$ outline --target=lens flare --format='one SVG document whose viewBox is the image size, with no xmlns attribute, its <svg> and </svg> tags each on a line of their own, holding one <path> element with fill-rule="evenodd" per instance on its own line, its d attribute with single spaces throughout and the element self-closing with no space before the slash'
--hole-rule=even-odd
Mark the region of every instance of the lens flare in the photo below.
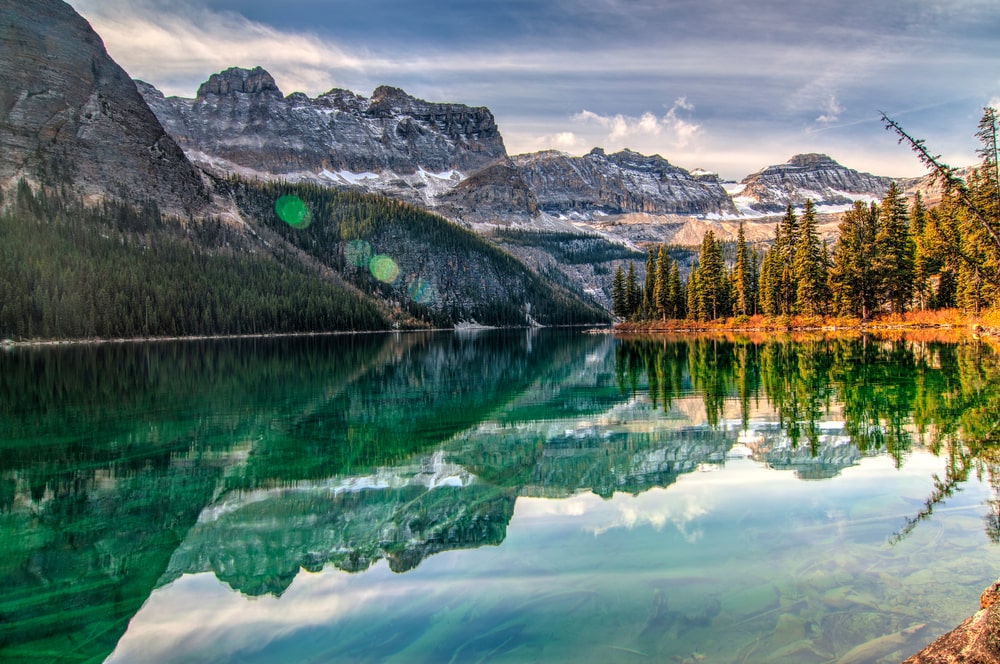
<svg viewBox="0 0 1000 664">
<path fill-rule="evenodd" d="M 311 213 L 307 205 L 298 196 L 290 195 L 285 195 L 278 198 L 275 203 L 275 211 L 279 218 L 286 223 L 296 229 L 303 229 L 309 226 L 311 222 Z"/>
<path fill-rule="evenodd" d="M 358 239 L 348 242 L 345 249 L 345 256 L 348 264 L 358 267 L 368 267 L 372 257 L 372 250 L 370 245 L 367 241 Z"/>
<path fill-rule="evenodd" d="M 420 277 L 416 277 L 409 283 L 408 290 L 409 297 L 415 302 L 419 304 L 428 304 L 436 299 L 436 293 L 432 284 Z"/>
<path fill-rule="evenodd" d="M 373 276 L 385 283 L 393 283 L 399 275 L 399 269 L 394 260 L 388 256 L 384 255 L 377 255 L 372 257 L 369 263 L 369 268 Z"/>
</svg>

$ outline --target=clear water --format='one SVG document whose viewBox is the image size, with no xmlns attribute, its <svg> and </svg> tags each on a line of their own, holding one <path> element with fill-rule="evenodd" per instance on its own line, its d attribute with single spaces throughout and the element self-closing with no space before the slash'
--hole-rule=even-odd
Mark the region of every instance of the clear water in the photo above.
<svg viewBox="0 0 1000 664">
<path fill-rule="evenodd" d="M 0 355 L 0 661 L 219 662 L 762 662 L 899 661 L 974 612 L 980 592 L 999 575 L 1000 358 L 979 341 L 670 339 L 622 340 L 579 332 L 537 331 L 270 339 L 16 349 Z"/>
</svg>

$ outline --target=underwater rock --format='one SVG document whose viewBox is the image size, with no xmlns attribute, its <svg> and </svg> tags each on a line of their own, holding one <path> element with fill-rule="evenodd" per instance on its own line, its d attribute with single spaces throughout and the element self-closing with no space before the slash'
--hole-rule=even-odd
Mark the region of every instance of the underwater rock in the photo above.
<svg viewBox="0 0 1000 664">
<path fill-rule="evenodd" d="M 952 631 L 940 637 L 922 650 L 905 660 L 903 664 L 948 664 L 960 662 L 967 664 L 1000 664 L 1000 601 L 1000 579 L 984 591 L 980 599 L 981 609 Z"/>
</svg>

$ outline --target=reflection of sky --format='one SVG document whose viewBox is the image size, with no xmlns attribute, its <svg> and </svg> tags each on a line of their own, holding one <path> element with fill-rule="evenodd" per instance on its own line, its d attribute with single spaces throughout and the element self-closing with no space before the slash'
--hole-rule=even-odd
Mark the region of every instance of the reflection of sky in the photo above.
<svg viewBox="0 0 1000 664">
<path fill-rule="evenodd" d="M 586 491 L 563 499 L 519 498 L 503 545 L 441 553 L 424 560 L 417 570 L 393 575 L 383 561 L 357 575 L 329 568 L 317 573 L 301 572 L 281 598 L 266 596 L 249 599 L 229 589 L 210 574 L 186 575 L 153 593 L 108 661 L 183 661 L 238 660 L 259 652 L 289 652 L 307 643 L 334 653 L 338 643 L 379 622 L 408 626 L 428 612 L 435 614 L 435 627 L 424 625 L 407 653 L 420 660 L 430 641 L 444 641 L 460 631 L 458 616 L 496 614 L 501 621 L 520 611 L 539 631 L 547 628 L 553 606 L 576 605 L 590 596 L 626 603 L 617 610 L 630 615 L 633 594 L 638 616 L 648 611 L 648 588 L 670 587 L 672 605 L 696 613 L 704 597 L 718 595 L 723 588 L 762 585 L 815 564 L 863 579 L 877 560 L 880 571 L 905 588 L 908 577 L 944 559 L 953 567 L 935 566 L 939 587 L 947 590 L 949 569 L 984 569 L 988 549 L 980 525 L 988 487 L 972 480 L 903 542 L 892 548 L 886 540 L 917 512 L 932 489 L 932 474 L 943 473 L 943 460 L 917 451 L 897 470 L 888 457 L 868 457 L 833 479 L 804 483 L 791 472 L 773 471 L 750 459 L 731 459 L 713 471 L 685 474 L 672 486 L 635 495 L 617 494 L 607 500 Z M 600 633 L 599 616 L 581 613 L 574 629 Z M 952 538 L 964 533 L 953 551 Z"/>
</svg>

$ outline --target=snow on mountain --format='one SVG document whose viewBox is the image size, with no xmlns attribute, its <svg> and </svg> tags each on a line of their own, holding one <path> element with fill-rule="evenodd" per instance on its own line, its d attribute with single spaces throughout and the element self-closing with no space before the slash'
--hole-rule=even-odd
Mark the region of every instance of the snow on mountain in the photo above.
<svg viewBox="0 0 1000 664">
<path fill-rule="evenodd" d="M 788 205 L 801 206 L 808 198 L 819 207 L 824 207 L 831 211 L 847 209 L 856 200 L 868 201 L 882 199 L 893 179 L 860 172 L 844 167 L 826 155 L 820 154 L 801 154 L 793 157 L 785 164 L 769 166 L 742 179 L 740 191 L 731 190 L 736 207 L 761 213 L 781 213 Z"/>
</svg>

